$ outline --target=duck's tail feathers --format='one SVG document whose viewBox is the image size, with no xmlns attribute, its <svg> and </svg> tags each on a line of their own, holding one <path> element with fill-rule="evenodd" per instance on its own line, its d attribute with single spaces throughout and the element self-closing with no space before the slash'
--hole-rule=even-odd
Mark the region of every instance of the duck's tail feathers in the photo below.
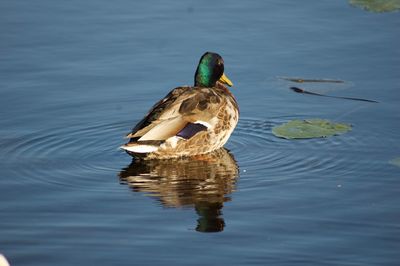
<svg viewBox="0 0 400 266">
<path fill-rule="evenodd" d="M 164 141 L 139 141 L 135 142 L 131 142 L 120 146 L 121 149 L 134 153 L 150 153 L 158 150 L 159 149 L 159 145 Z"/>
</svg>

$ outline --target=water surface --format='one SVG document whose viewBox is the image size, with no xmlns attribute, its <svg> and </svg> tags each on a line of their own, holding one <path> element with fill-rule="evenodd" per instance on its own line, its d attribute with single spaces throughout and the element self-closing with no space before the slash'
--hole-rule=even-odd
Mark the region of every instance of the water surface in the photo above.
<svg viewBox="0 0 400 266">
<path fill-rule="evenodd" d="M 345 1 L 310 1 L 299 4 L 288 1 L 241 2 L 223 1 L 182 2 L 74 1 L 62 4 L 45 0 L 36 2 L 3 0 L 0 4 L 0 249 L 14 265 L 213 265 L 399 265 L 400 216 L 399 168 L 389 162 L 399 156 L 400 85 L 399 13 L 373 13 L 351 6 Z M 125 141 L 123 137 L 154 103 L 176 86 L 192 84 L 196 64 L 204 51 L 216 51 L 224 57 L 226 72 L 236 86 L 232 90 L 240 105 L 241 116 L 238 126 L 226 146 L 226 150 L 188 160 L 138 163 L 117 148 Z M 321 118 L 352 124 L 354 129 L 346 134 L 330 138 L 292 141 L 277 138 L 271 134 L 271 128 L 291 119 Z M 301 83 L 302 88 L 318 93 L 375 100 L 380 103 L 362 102 L 297 94 L 288 88 L 299 84 L 278 77 L 343 80 L 343 83 Z"/>
</svg>

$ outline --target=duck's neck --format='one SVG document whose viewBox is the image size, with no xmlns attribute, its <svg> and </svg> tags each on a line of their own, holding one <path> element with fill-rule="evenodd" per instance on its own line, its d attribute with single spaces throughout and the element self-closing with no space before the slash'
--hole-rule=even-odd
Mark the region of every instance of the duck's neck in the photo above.
<svg viewBox="0 0 400 266">
<path fill-rule="evenodd" d="M 238 110 L 239 110 L 239 107 L 235 97 L 234 96 L 228 88 L 229 87 L 227 87 L 222 83 L 217 81 L 215 87 L 220 90 L 224 92 L 227 95 L 233 100 L 233 103 Z"/>
</svg>

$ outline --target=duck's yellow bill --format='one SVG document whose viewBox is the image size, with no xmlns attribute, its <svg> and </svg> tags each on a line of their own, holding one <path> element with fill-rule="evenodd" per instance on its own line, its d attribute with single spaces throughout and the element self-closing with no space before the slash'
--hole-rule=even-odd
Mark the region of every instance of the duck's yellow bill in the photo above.
<svg viewBox="0 0 400 266">
<path fill-rule="evenodd" d="M 233 85 L 233 84 L 229 78 L 224 74 L 223 74 L 219 80 L 221 82 L 228 85 L 228 86 L 232 87 Z"/>
</svg>

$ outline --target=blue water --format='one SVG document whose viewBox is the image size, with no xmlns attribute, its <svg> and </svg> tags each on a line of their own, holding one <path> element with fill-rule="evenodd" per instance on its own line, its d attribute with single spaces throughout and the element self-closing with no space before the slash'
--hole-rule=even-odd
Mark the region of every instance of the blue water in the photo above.
<svg viewBox="0 0 400 266">
<path fill-rule="evenodd" d="M 13 265 L 349 265 L 399 265 L 400 168 L 388 162 L 400 156 L 400 86 L 400 12 L 372 13 L 350 5 L 345 1 L 287 1 L 159 1 L 145 2 L 123 1 L 0 1 L 0 250 Z M 225 71 L 235 85 L 232 90 L 240 105 L 241 119 L 222 154 L 210 159 L 136 163 L 117 147 L 126 141 L 123 137 L 154 103 L 174 87 L 192 84 L 196 64 L 205 51 L 219 52 L 225 60 Z M 270 128 L 293 119 L 323 118 L 354 125 L 351 132 L 332 138 L 291 141 L 273 137 Z M 292 86 L 298 86 L 317 93 L 377 100 L 379 104 L 298 94 L 288 89 Z M 339 79 L 345 83 L 294 83 L 278 77 L 287 77 Z"/>
</svg>

